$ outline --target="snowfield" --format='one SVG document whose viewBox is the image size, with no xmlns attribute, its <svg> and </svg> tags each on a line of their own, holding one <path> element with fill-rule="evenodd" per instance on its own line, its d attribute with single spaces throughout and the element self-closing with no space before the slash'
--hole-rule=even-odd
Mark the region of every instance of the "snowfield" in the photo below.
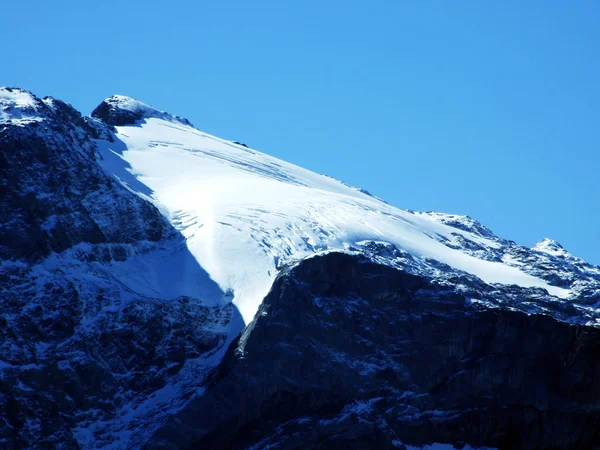
<svg viewBox="0 0 600 450">
<path fill-rule="evenodd" d="M 433 259 L 476 276 L 485 282 L 546 289 L 553 296 L 567 298 L 570 292 L 501 262 L 483 260 L 446 245 L 456 243 L 457 235 L 478 245 L 495 248 L 497 243 L 480 235 L 445 225 L 435 215 L 419 214 L 401 210 L 332 178 L 320 175 L 237 144 L 209 135 L 167 115 L 148 114 L 146 119 L 129 126 L 118 126 L 115 142 L 97 141 L 102 167 L 139 195 L 151 200 L 185 237 L 190 252 L 223 292 L 231 292 L 245 322 L 250 322 L 268 291 L 280 267 L 321 252 L 357 249 L 365 242 L 388 242 L 420 259 Z M 120 96 L 112 98 L 124 109 L 133 104 L 139 110 L 139 102 Z"/>
</svg>

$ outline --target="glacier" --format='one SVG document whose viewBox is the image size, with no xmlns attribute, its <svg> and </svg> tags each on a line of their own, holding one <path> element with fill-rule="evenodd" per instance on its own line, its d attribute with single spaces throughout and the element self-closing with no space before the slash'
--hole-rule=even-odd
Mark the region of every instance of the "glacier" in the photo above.
<svg viewBox="0 0 600 450">
<path fill-rule="evenodd" d="M 238 144 L 209 135 L 127 97 L 115 96 L 108 103 L 121 110 L 144 110 L 144 119 L 128 126 L 117 126 L 114 142 L 98 141 L 100 165 L 132 190 L 152 201 L 185 237 L 191 253 L 223 290 L 234 293 L 234 301 L 246 323 L 250 322 L 276 276 L 278 268 L 326 251 L 348 251 L 352 248 L 360 248 L 362 242 L 376 241 L 387 242 L 421 259 L 431 258 L 478 277 L 487 283 L 543 288 L 557 298 L 569 298 L 570 290 L 555 286 L 505 263 L 482 260 L 444 244 L 454 242 L 456 233 L 469 241 L 492 248 L 498 244 L 484 237 L 448 226 L 427 215 L 404 211 L 329 177 L 315 173 Z"/>
</svg>

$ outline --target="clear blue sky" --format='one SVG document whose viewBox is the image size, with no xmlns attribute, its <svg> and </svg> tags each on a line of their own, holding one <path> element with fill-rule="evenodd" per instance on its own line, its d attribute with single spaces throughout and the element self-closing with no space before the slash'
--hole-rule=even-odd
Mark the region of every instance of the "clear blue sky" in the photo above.
<svg viewBox="0 0 600 450">
<path fill-rule="evenodd" d="M 268 153 L 366 189 L 400 207 L 472 215 L 501 236 L 529 246 L 547 236 L 557 240 L 573 253 L 600 265 L 600 3 L 593 1 L 349 1 L 90 1 L 4 0 L 2 7 L 2 41 L 0 84 L 24 87 L 39 95 L 60 97 L 87 114 L 104 98 L 118 92 L 187 118 L 204 131 L 247 144 Z"/>
</svg>

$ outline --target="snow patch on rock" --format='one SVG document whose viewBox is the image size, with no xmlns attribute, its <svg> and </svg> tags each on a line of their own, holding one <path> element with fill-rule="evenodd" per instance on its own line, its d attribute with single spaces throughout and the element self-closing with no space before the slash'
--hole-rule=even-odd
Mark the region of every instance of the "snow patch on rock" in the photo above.
<svg viewBox="0 0 600 450">
<path fill-rule="evenodd" d="M 0 125 L 25 125 L 29 123 L 42 121 L 44 117 L 40 117 L 40 109 L 44 105 L 29 92 L 18 88 L 0 87 Z"/>
<path fill-rule="evenodd" d="M 553 240 L 548 238 L 544 238 L 543 240 L 535 244 L 532 248 L 534 250 L 552 255 L 552 256 L 563 257 L 572 257 L 574 256 L 564 249 L 561 244 Z"/>
</svg>

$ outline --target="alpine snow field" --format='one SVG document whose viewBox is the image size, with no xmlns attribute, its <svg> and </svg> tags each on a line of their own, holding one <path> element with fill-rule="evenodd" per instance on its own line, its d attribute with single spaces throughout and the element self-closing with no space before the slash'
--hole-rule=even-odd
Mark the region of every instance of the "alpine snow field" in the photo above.
<svg viewBox="0 0 600 450">
<path fill-rule="evenodd" d="M 107 98 L 87 118 L 59 99 L 38 97 L 22 89 L 0 87 L 0 449 L 122 449 L 237 449 L 600 448 L 600 271 L 547 238 L 530 249 L 501 238 L 469 216 L 400 210 L 360 189 L 198 130 L 187 120 L 120 95 Z"/>
</svg>

